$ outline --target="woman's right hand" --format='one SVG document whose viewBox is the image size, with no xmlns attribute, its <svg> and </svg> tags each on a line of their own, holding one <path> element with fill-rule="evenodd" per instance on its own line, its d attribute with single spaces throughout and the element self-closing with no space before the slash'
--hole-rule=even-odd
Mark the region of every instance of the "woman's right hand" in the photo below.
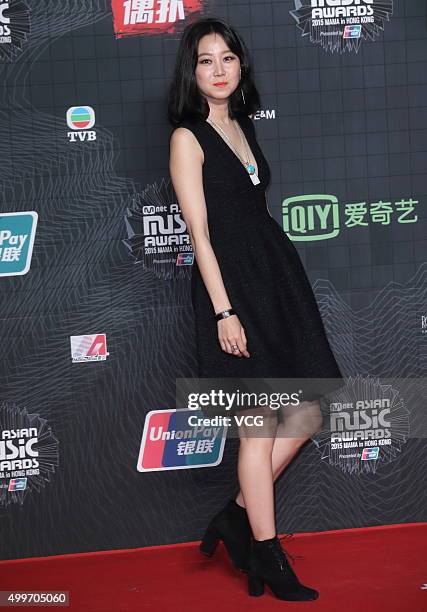
<svg viewBox="0 0 427 612">
<path fill-rule="evenodd" d="M 237 315 L 234 315 L 221 319 L 217 322 L 218 330 L 218 337 L 222 350 L 238 357 L 251 357 L 247 349 L 247 341 L 244 330 Z M 238 350 L 232 348 L 233 346 L 237 346 Z"/>
</svg>

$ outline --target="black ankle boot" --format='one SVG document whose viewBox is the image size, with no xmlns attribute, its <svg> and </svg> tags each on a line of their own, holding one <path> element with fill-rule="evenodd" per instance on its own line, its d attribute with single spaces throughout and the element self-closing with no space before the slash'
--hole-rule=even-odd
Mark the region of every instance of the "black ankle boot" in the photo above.
<svg viewBox="0 0 427 612">
<path fill-rule="evenodd" d="M 276 535 L 274 538 L 261 541 L 253 540 L 251 552 L 249 560 L 248 583 L 249 596 L 261 596 L 264 592 L 264 587 L 266 583 L 270 589 L 277 598 L 283 600 L 296 601 L 317 599 L 319 595 L 318 591 L 300 583 L 295 573 L 289 563 L 285 552 L 282 548 L 279 540 Z"/>
<path fill-rule="evenodd" d="M 214 516 L 209 525 L 202 540 L 199 548 L 202 553 L 208 556 L 212 556 L 220 540 L 222 540 L 233 564 L 236 568 L 242 571 L 248 571 L 248 563 L 251 547 L 251 541 L 252 533 L 246 510 L 246 509 L 238 505 L 234 499 L 229 501 L 225 507 L 219 513 Z"/>
</svg>

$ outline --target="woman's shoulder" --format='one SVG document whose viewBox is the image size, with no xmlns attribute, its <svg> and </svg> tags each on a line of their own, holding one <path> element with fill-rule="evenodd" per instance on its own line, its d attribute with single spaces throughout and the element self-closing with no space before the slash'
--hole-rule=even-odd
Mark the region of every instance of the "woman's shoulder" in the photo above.
<svg viewBox="0 0 427 612">
<path fill-rule="evenodd" d="M 175 151 L 177 155 L 185 155 L 190 154 L 193 150 L 197 150 L 201 157 L 203 164 L 204 156 L 204 148 L 202 145 L 203 139 L 200 134 L 199 125 L 199 121 L 194 119 L 184 119 L 172 130 L 170 137 L 170 143 L 171 151 Z"/>
<path fill-rule="evenodd" d="M 199 129 L 202 124 L 204 120 L 201 117 L 189 116 L 182 119 L 181 120 L 175 127 L 176 130 L 180 127 L 184 127 L 191 130 L 195 130 Z"/>
<path fill-rule="evenodd" d="M 171 133 L 171 138 L 177 139 L 185 138 L 189 134 L 185 132 L 188 130 L 195 136 L 197 140 L 200 140 L 200 120 L 195 118 L 185 118 L 180 121 L 174 128 Z"/>
</svg>

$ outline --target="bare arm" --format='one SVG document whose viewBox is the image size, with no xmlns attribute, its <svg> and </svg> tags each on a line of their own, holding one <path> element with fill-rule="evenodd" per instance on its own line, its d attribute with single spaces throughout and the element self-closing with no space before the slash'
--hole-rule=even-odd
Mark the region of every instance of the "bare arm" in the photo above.
<svg viewBox="0 0 427 612">
<path fill-rule="evenodd" d="M 190 130 L 183 128 L 176 128 L 170 138 L 170 155 L 169 168 L 172 181 L 182 214 L 188 230 L 199 270 L 211 300 L 214 312 L 216 313 L 232 307 L 225 288 L 219 265 L 211 244 L 207 219 L 207 212 L 202 179 L 203 152 L 197 140 Z M 228 352 L 232 352 L 231 345 L 237 344 L 241 352 L 247 352 L 243 328 L 235 315 L 218 322 L 221 347 Z"/>
<path fill-rule="evenodd" d="M 177 128 L 172 134 L 170 144 L 170 163 L 169 168 L 175 192 L 178 199 L 181 211 L 188 230 L 199 269 L 216 313 L 232 307 L 225 289 L 217 260 L 211 245 L 209 235 L 206 206 L 203 189 L 202 174 L 203 152 L 192 133 L 185 128 Z"/>
</svg>

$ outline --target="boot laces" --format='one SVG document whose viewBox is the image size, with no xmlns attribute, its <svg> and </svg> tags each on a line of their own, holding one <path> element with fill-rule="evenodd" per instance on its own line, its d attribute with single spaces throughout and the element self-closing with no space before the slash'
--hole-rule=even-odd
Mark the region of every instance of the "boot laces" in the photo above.
<svg viewBox="0 0 427 612">
<path fill-rule="evenodd" d="M 293 538 L 294 533 L 290 533 L 283 536 L 278 537 L 279 546 L 275 548 L 277 555 L 277 557 L 280 562 L 281 569 L 283 570 L 285 564 L 288 566 L 289 562 L 288 558 L 290 558 L 293 564 L 295 563 L 295 559 L 300 558 L 300 559 L 305 558 L 301 555 L 297 555 L 293 556 L 281 545 L 283 540 L 287 541 Z M 284 564 L 283 558 L 286 562 Z M 292 572 L 292 568 L 291 569 Z"/>
</svg>

